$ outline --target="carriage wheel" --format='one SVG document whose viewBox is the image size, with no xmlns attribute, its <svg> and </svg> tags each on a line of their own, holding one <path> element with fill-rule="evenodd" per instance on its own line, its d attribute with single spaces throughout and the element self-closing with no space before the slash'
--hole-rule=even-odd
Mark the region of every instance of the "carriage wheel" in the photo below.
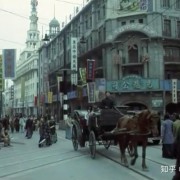
<svg viewBox="0 0 180 180">
<path fill-rule="evenodd" d="M 91 131 L 89 135 L 89 146 L 90 150 L 91 158 L 94 159 L 96 154 L 96 139 L 94 131 Z"/>
<path fill-rule="evenodd" d="M 73 126 L 72 129 L 72 143 L 75 151 L 79 150 L 78 149 L 78 144 L 77 131 L 76 126 Z"/>
<path fill-rule="evenodd" d="M 107 149 L 108 150 L 111 144 L 111 140 L 105 140 L 104 139 L 103 144 L 106 150 Z"/>
<path fill-rule="evenodd" d="M 130 143 L 132 142 L 130 142 L 127 147 L 128 152 L 130 157 L 133 157 L 134 155 L 134 148 L 132 144 Z"/>
</svg>

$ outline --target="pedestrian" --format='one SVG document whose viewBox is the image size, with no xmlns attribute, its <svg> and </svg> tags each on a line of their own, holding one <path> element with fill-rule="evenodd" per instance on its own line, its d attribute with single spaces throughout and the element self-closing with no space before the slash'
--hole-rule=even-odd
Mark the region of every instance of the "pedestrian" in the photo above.
<svg viewBox="0 0 180 180">
<path fill-rule="evenodd" d="M 19 121 L 20 131 L 22 133 L 24 133 L 24 117 L 22 115 L 21 113 Z"/>
<path fill-rule="evenodd" d="M 20 127 L 19 122 L 19 117 L 16 115 L 14 122 L 14 124 L 16 132 L 19 132 Z"/>
<path fill-rule="evenodd" d="M 33 132 L 33 118 L 29 116 L 26 122 L 26 126 L 25 127 L 26 131 L 26 135 L 27 139 L 28 139 L 32 138 Z"/>
<path fill-rule="evenodd" d="M 163 121 L 161 129 L 162 129 L 161 131 L 162 135 L 161 133 L 162 139 L 162 157 L 165 158 L 173 158 L 173 147 L 174 143 L 173 128 L 173 122 L 170 118 L 169 114 L 166 114 L 164 117 L 164 121 Z"/>
<path fill-rule="evenodd" d="M 174 157 L 176 158 L 176 162 L 175 175 L 174 175 L 172 180 L 180 180 L 180 130 L 179 128 L 177 132 L 176 130 L 176 136 L 174 144 Z"/>
<path fill-rule="evenodd" d="M 14 117 L 11 117 L 10 120 L 10 125 L 11 133 L 14 133 Z"/>
<path fill-rule="evenodd" d="M 93 113 L 93 107 L 91 106 L 89 106 L 87 112 L 86 116 L 85 114 L 86 125 L 88 126 L 89 122 L 89 118 Z"/>
<path fill-rule="evenodd" d="M 0 142 L 1 140 L 4 144 L 4 147 L 9 146 L 10 146 L 10 138 L 7 130 L 5 130 L 5 128 L 3 126 L 2 122 L 0 122 Z"/>
<path fill-rule="evenodd" d="M 178 131 L 180 130 L 180 121 L 179 114 L 176 114 L 176 117 L 174 122 L 173 123 L 173 134 L 175 139 L 176 139 Z"/>
</svg>

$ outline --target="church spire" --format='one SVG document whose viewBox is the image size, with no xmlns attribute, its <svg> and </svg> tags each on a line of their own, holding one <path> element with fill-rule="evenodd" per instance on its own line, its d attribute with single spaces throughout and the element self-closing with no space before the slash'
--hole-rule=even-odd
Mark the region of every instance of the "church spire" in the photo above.
<svg viewBox="0 0 180 180">
<path fill-rule="evenodd" d="M 30 23 L 30 27 L 27 33 L 26 46 L 28 49 L 32 49 L 32 50 L 36 49 L 39 41 L 39 37 L 38 24 L 37 9 L 38 1 L 36 0 L 31 0 L 31 8 Z"/>
</svg>

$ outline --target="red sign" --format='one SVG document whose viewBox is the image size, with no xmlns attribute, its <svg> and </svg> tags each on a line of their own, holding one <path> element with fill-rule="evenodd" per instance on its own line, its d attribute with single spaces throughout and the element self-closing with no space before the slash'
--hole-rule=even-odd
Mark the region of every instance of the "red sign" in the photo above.
<svg viewBox="0 0 180 180">
<path fill-rule="evenodd" d="M 37 106 L 37 96 L 35 96 L 34 99 L 34 105 Z"/>
</svg>

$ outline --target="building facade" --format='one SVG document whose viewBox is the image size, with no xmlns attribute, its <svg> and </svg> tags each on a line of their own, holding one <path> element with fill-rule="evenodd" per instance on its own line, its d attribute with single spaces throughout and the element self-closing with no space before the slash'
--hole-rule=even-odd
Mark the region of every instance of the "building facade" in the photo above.
<svg viewBox="0 0 180 180">
<path fill-rule="evenodd" d="M 31 9 L 30 23 L 30 27 L 28 31 L 27 32 L 26 47 L 20 55 L 19 61 L 17 62 L 16 67 L 16 76 L 14 80 L 14 113 L 22 113 L 28 115 L 37 115 L 37 100 L 38 78 L 38 62 L 39 56 L 37 51 L 40 46 L 39 34 L 40 34 L 38 27 L 37 21 L 38 23 L 37 10 L 37 2 L 36 0 L 32 0 L 31 3 L 32 11 Z"/>
<path fill-rule="evenodd" d="M 57 111 L 60 96 L 59 92 L 69 93 L 69 104 L 72 109 L 85 106 L 87 103 L 87 94 L 83 89 L 81 98 L 78 97 L 78 85 L 81 85 L 79 72 L 77 72 L 78 76 L 78 83 L 74 84 L 71 80 L 72 73 L 71 69 L 72 59 L 72 38 L 76 38 L 77 42 L 77 52 L 78 68 L 86 68 L 87 63 L 87 59 L 91 59 L 95 60 L 95 79 L 104 78 L 106 82 L 106 90 L 112 93 L 116 101 L 116 105 L 128 105 L 135 109 L 151 108 L 163 112 L 166 110 L 172 113 L 172 111 L 180 111 L 177 105 L 179 101 L 180 77 L 179 71 L 180 67 L 180 20 L 179 16 L 180 8 L 180 2 L 175 0 L 131 0 L 127 1 L 121 0 L 97 0 L 99 1 L 91 0 L 51 41 L 47 43 L 45 48 L 48 65 L 48 76 L 49 90 L 53 96 L 51 105 L 51 110 Z M 60 83 L 60 90 L 57 80 L 57 76 L 62 76 L 63 83 Z M 81 45 L 81 37 L 86 38 L 86 43 Z"/>
</svg>

